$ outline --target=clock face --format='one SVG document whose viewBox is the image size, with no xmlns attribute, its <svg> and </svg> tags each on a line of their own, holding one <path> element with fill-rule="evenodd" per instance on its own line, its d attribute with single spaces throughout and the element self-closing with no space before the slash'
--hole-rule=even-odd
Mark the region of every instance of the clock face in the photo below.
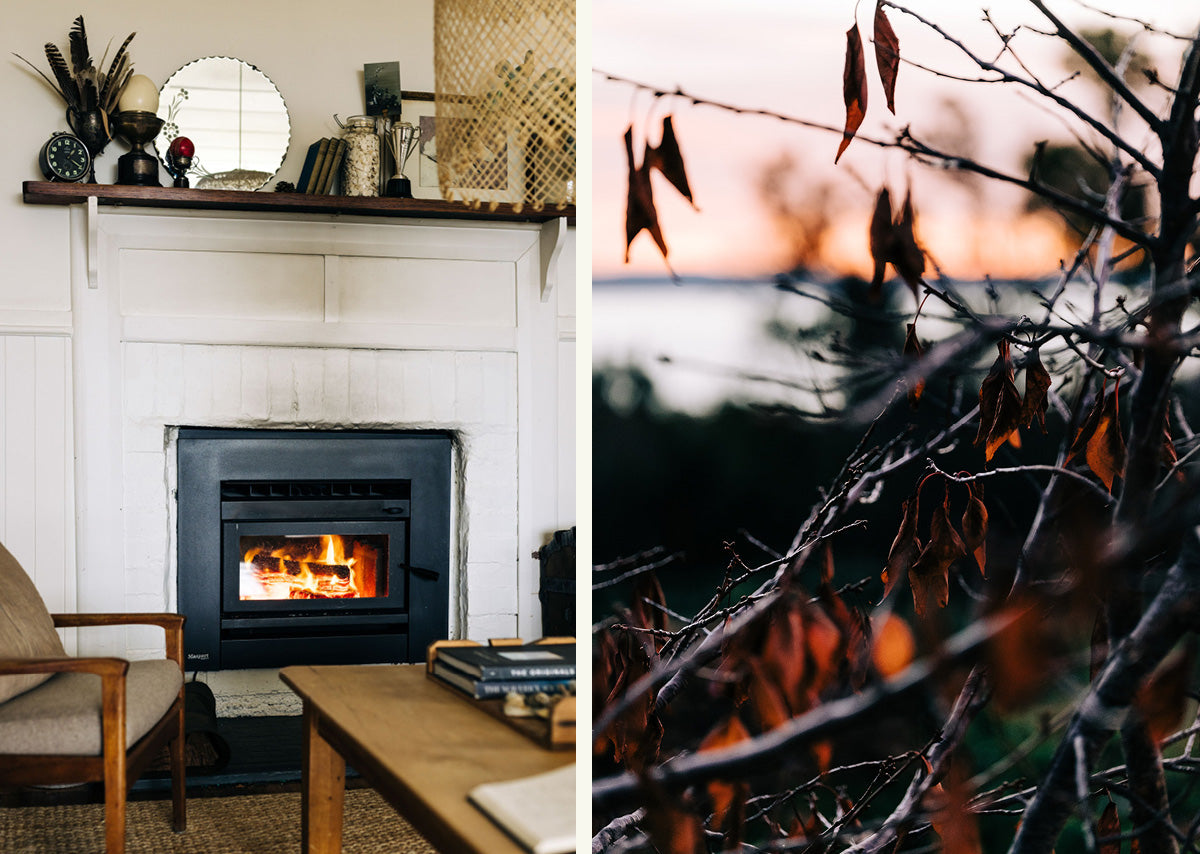
<svg viewBox="0 0 1200 854">
<path fill-rule="evenodd" d="M 84 144 L 76 137 L 65 134 L 55 135 L 44 147 L 39 160 L 43 172 L 48 179 L 73 182 L 83 179 L 88 173 L 90 162 L 90 156 Z"/>
</svg>

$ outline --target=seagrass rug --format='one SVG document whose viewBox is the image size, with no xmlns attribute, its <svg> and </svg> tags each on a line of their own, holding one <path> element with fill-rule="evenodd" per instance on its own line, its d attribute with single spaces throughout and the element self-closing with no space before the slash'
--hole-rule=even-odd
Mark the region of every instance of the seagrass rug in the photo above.
<svg viewBox="0 0 1200 854">
<path fill-rule="evenodd" d="M 127 804 L 127 854 L 277 854 L 301 851 L 301 805 L 299 792 L 188 798 L 187 831 L 178 835 L 171 830 L 171 805 L 169 800 L 134 801 Z M 0 851 L 4 854 L 104 854 L 103 804 L 76 804 L 50 806 L 0 807 Z M 436 850 L 371 788 L 346 790 L 343 829 L 343 854 L 437 854 Z"/>
</svg>

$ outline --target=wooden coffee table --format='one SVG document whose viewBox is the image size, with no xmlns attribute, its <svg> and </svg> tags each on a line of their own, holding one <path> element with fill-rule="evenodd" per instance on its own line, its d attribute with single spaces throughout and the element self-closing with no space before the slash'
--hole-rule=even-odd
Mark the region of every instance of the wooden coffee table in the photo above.
<svg viewBox="0 0 1200 854">
<path fill-rule="evenodd" d="M 548 771 L 575 761 L 573 751 L 555 752 L 541 748 L 529 738 L 473 706 L 470 699 L 428 677 L 421 665 L 389 666 L 296 666 L 282 669 L 280 678 L 302 698 L 305 734 L 302 817 L 304 854 L 334 854 L 341 851 L 345 767 L 348 762 L 443 854 L 466 852 L 477 854 L 514 854 L 525 850 L 466 799 L 468 791 L 479 784 L 517 778 Z"/>
</svg>

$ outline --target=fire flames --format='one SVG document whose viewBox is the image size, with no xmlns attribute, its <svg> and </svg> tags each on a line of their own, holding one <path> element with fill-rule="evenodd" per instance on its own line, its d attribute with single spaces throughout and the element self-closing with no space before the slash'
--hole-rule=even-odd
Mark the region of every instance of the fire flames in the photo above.
<svg viewBox="0 0 1200 854">
<path fill-rule="evenodd" d="M 369 598 L 381 595 L 377 588 L 378 549 L 358 538 L 344 538 L 338 535 L 293 537 L 277 538 L 243 538 L 240 571 L 239 598 L 245 600 L 332 599 Z"/>
</svg>

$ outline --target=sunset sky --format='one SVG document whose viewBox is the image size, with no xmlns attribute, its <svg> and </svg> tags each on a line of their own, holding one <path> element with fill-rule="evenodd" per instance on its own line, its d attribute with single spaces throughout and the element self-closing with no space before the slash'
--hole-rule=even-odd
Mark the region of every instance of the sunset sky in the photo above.
<svg viewBox="0 0 1200 854">
<path fill-rule="evenodd" d="M 795 193 L 830 196 L 838 212 L 831 242 L 842 268 L 868 270 L 866 229 L 875 193 L 885 182 L 900 197 L 911 181 L 920 237 L 948 272 L 955 275 L 1006 274 L 1053 262 L 1062 253 L 1051 228 L 1014 217 L 1023 194 L 984 184 L 968 187 L 909 164 L 903 156 L 855 141 L 834 168 L 840 134 L 806 129 L 771 118 L 741 116 L 674 97 L 660 98 L 593 74 L 593 270 L 596 278 L 664 273 L 658 250 L 645 232 L 635 240 L 630 265 L 623 264 L 626 167 L 621 135 L 632 122 L 639 159 L 644 139 L 657 144 L 662 117 L 671 113 L 700 212 L 695 211 L 663 181 L 655 179 L 655 199 L 675 270 L 685 275 L 759 276 L 779 271 L 787 254 L 762 209 L 755 186 L 765 164 L 787 152 L 798 165 Z M 846 30 L 854 19 L 855 4 L 849 0 L 818 2 L 682 0 L 597 0 L 593 7 L 592 48 L 595 69 L 705 98 L 768 110 L 841 127 L 844 120 L 842 77 Z M 887 139 L 907 123 L 919 138 L 968 133 L 981 161 L 1017 174 L 1034 140 L 1070 140 L 1066 127 L 1019 86 L 952 82 L 902 64 L 896 90 L 896 117 L 888 113 L 874 66 L 871 30 L 874 3 L 865 0 L 857 8 L 871 86 L 863 134 Z M 1026 0 L 993 0 L 985 4 L 952 0 L 912 0 L 911 9 L 949 30 L 984 55 L 995 56 L 1000 41 L 978 11 L 986 4 L 996 24 L 1006 32 L 1019 23 L 1050 26 Z M 979 76 L 961 54 L 915 20 L 893 9 L 888 12 L 905 58 L 955 74 Z M 1098 7 L 1117 14 L 1133 14 L 1180 33 L 1190 33 L 1199 18 L 1192 3 L 1097 0 Z M 1062 44 L 1025 30 L 1012 41 L 1019 55 L 1047 84 L 1066 78 Z M 1173 80 L 1178 61 L 1178 41 L 1145 38 L 1137 45 L 1152 54 L 1164 79 Z M 1051 8 L 1074 24 L 1100 28 L 1111 23 L 1075 0 L 1052 0 Z M 1103 110 L 1094 85 L 1072 80 L 1058 90 Z M 1125 125 L 1143 139 L 1146 129 L 1130 118 Z M 1166 95 L 1149 91 L 1147 101 L 1156 108 Z"/>
</svg>

